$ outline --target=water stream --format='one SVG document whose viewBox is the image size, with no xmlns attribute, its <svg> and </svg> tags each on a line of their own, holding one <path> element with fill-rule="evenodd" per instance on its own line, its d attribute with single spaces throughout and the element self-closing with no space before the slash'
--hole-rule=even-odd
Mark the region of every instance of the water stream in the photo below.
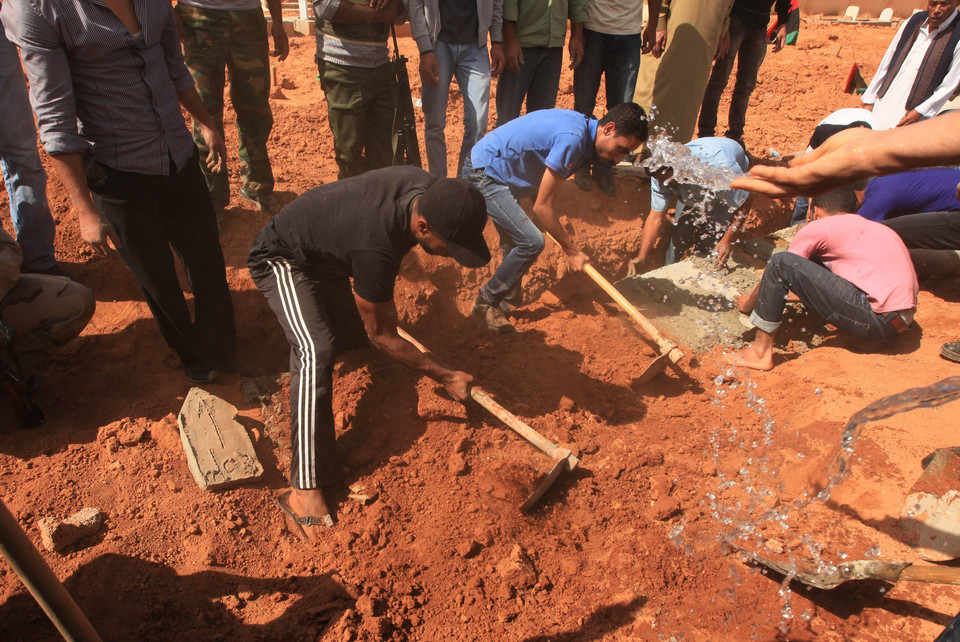
<svg viewBox="0 0 960 642">
<path fill-rule="evenodd" d="M 712 518 L 723 526 L 724 532 L 715 538 L 722 542 L 762 549 L 768 536 L 763 535 L 764 527 L 774 524 L 786 533 L 792 530 L 791 519 L 798 517 L 807 506 L 829 500 L 832 492 L 849 474 L 858 440 L 867 423 L 919 408 L 935 407 L 960 398 L 960 377 L 951 377 L 926 387 L 912 389 L 880 399 L 854 414 L 846 424 L 840 436 L 838 450 L 826 472 L 826 480 L 821 488 L 799 494 L 791 501 L 781 503 L 776 492 L 778 469 L 771 463 L 770 454 L 776 452 L 776 424 L 749 373 L 738 372 L 731 366 L 715 379 L 712 403 L 721 408 L 732 398 L 742 394 L 746 408 L 757 415 L 761 429 L 760 439 L 753 439 L 753 430 L 742 430 L 733 422 L 715 428 L 710 435 L 711 456 L 717 472 L 717 488 L 704 496 Z M 730 169 L 711 167 L 698 161 L 687 147 L 662 134 L 656 134 L 647 142 L 652 155 L 641 163 L 651 172 L 663 167 L 673 168 L 673 180 L 702 187 L 703 201 L 683 210 L 697 216 L 708 216 L 707 202 L 729 188 L 730 181 L 739 174 Z M 794 571 L 784 578 L 779 590 L 783 602 L 781 629 L 786 635 L 795 616 L 792 605 L 790 584 L 797 569 L 797 559 L 790 550 L 788 567 Z M 833 572 L 837 567 L 821 557 L 824 547 L 812 534 L 806 534 L 799 538 L 806 553 L 818 572 Z M 722 470 L 721 452 L 730 446 L 735 446 L 747 454 L 745 464 L 731 476 Z M 695 552 L 685 524 L 681 523 L 671 531 L 671 540 L 689 555 Z M 725 281 L 726 269 L 704 269 L 704 275 Z M 721 497 L 726 490 L 739 487 L 741 499 L 730 501 Z M 720 343 L 725 348 L 735 347 L 730 337 L 718 336 Z M 875 546 L 865 553 L 867 557 L 877 557 L 881 551 Z M 730 309 L 733 305 L 724 299 L 715 311 Z M 800 613 L 801 619 L 810 620 L 813 612 Z M 834 551 L 841 561 L 847 557 L 847 553 Z M 812 392 L 818 396 L 823 392 L 818 389 Z M 796 457 L 803 458 L 805 453 L 799 452 Z M 746 417 L 738 423 L 747 424 Z"/>
</svg>

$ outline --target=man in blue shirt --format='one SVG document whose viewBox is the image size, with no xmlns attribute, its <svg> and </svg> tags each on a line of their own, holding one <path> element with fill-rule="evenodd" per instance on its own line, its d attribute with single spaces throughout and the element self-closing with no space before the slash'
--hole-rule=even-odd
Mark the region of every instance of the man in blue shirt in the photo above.
<svg viewBox="0 0 960 642">
<path fill-rule="evenodd" d="M 643 224 L 640 249 L 636 257 L 630 261 L 628 272 L 630 276 L 655 268 L 652 264 L 652 250 L 660 235 L 665 216 L 673 198 L 678 198 L 671 243 L 667 250 L 666 265 L 682 258 L 687 251 L 692 249 L 697 255 L 717 251 L 717 267 L 725 265 L 737 232 L 748 209 L 744 207 L 749 195 L 746 191 L 715 188 L 703 184 L 710 178 L 719 185 L 729 185 L 730 180 L 747 172 L 749 165 L 742 147 L 732 139 L 716 137 L 696 139 L 684 146 L 674 143 L 659 143 L 670 148 L 670 154 L 661 157 L 654 146 L 654 169 L 651 173 L 651 210 Z M 688 156 L 681 164 L 676 161 L 682 156 Z M 704 166 L 713 170 L 708 172 L 702 171 Z"/>
<path fill-rule="evenodd" d="M 594 159 L 615 164 L 647 139 L 647 119 L 644 110 L 634 103 L 623 103 L 612 108 L 600 121 L 571 110 L 556 109 L 536 111 L 498 127 L 478 142 L 464 165 L 463 176 L 477 186 L 486 201 L 487 211 L 500 236 L 503 259 L 493 277 L 481 287 L 471 313 L 490 329 L 497 331 L 512 331 L 513 327 L 503 314 L 504 303 L 516 305 L 520 299 L 522 278 L 545 247 L 544 236 L 519 204 L 518 199 L 536 195 L 533 210 L 543 228 L 559 242 L 573 270 L 581 271 L 589 259 L 565 232 L 554 209 L 554 199 L 562 183 L 580 167 Z"/>
<path fill-rule="evenodd" d="M 960 203 L 957 199 L 957 186 L 960 182 L 960 169 L 952 168 L 932 168 L 894 174 L 873 179 L 867 185 L 862 204 L 856 214 L 871 220 L 880 222 L 904 215 L 933 212 L 960 211 Z"/>
</svg>

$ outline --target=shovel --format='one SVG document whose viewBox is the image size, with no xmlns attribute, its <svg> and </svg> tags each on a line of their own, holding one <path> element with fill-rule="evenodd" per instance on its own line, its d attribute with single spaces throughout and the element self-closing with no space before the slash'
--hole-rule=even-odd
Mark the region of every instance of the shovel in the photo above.
<svg viewBox="0 0 960 642">
<path fill-rule="evenodd" d="M 527 512 L 537 503 L 564 472 L 571 471 L 578 465 L 579 460 L 569 449 L 563 448 L 549 440 L 504 408 L 480 387 L 472 386 L 470 390 L 471 397 L 479 404 L 530 443 L 553 459 L 555 463 L 550 471 L 537 487 L 527 498 L 520 507 L 520 512 Z M 422 353 L 428 353 L 427 348 L 401 328 L 397 327 L 399 336 L 410 343 Z"/>
<path fill-rule="evenodd" d="M 645 383 L 662 372 L 668 365 L 679 371 L 677 364 L 683 355 L 675 343 L 665 338 L 651 322 L 634 306 L 606 279 L 588 262 L 583 269 L 587 275 L 602 288 L 637 324 L 646 336 L 656 343 L 661 355 L 647 366 L 637 379 L 637 383 Z M 546 231 L 544 234 L 559 246 L 560 244 Z"/>
<path fill-rule="evenodd" d="M 755 563 L 768 568 L 784 576 L 795 579 L 804 584 L 825 590 L 829 590 L 851 580 L 875 579 L 890 582 L 906 581 L 945 584 L 960 584 L 960 568 L 925 566 L 915 566 L 909 562 L 891 562 L 876 560 L 856 560 L 842 563 L 838 565 L 817 565 L 811 562 L 799 561 L 792 565 L 772 560 L 748 551 L 735 545 L 731 546 Z"/>
</svg>

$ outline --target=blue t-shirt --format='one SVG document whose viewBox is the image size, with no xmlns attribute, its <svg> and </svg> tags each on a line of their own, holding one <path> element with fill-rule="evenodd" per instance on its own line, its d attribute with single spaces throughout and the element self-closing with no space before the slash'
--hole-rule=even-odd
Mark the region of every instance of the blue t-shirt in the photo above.
<svg viewBox="0 0 960 642">
<path fill-rule="evenodd" d="M 745 152 L 739 143 L 724 137 L 705 137 L 690 142 L 685 145 L 697 160 L 708 166 L 733 170 L 737 175 L 748 172 L 749 164 Z M 689 206 L 701 202 L 707 197 L 700 186 L 676 182 L 672 180 L 662 185 L 657 179 L 651 178 L 651 210 L 663 212 L 667 209 L 671 196 L 675 193 L 682 205 Z M 745 190 L 725 190 L 716 194 L 716 198 L 726 203 L 735 209 L 743 205 L 749 195 Z"/>
<path fill-rule="evenodd" d="M 471 153 L 471 163 L 475 169 L 482 169 L 487 176 L 509 187 L 516 196 L 523 197 L 536 193 L 546 168 L 550 168 L 565 180 L 583 164 L 593 159 L 598 121 L 571 110 L 552 109 L 534 111 L 498 127 L 489 133 L 475 145 Z"/>
<path fill-rule="evenodd" d="M 861 216 L 870 220 L 879 222 L 900 216 L 918 213 L 946 211 L 960 211 L 960 203 L 957 199 L 957 189 L 960 182 L 960 169 L 950 168 L 932 168 L 889 175 L 871 180 L 866 187 L 863 203 L 857 213 Z"/>
</svg>

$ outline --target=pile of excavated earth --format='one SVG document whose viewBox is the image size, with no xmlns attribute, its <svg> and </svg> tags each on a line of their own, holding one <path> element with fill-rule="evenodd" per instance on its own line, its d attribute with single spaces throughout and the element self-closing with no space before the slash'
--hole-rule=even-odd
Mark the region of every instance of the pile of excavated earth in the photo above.
<svg viewBox="0 0 960 642">
<path fill-rule="evenodd" d="M 771 373 L 730 373 L 719 364 L 722 351 L 740 339 L 719 329 L 686 351 L 679 367 L 642 384 L 637 378 L 658 352 L 592 280 L 566 271 L 558 250 L 548 247 L 525 282 L 526 303 L 513 318 L 519 334 L 492 335 L 471 322 L 468 306 L 492 268 L 470 271 L 416 250 L 405 260 L 396 292 L 401 324 L 446 363 L 469 372 L 502 405 L 581 460 L 530 512 L 518 508 L 553 462 L 475 404 L 466 407 L 447 399 L 435 383 L 372 351 L 349 353 L 336 367 L 334 408 L 345 481 L 335 496 L 337 524 L 318 545 L 304 544 L 288 527 L 273 498 L 286 486 L 290 439 L 286 340 L 245 267 L 249 245 L 268 218 L 239 201 L 238 159 L 231 157 L 235 197 L 221 231 L 238 323 L 242 374 L 204 388 L 233 406 L 263 473 L 255 480 L 229 489 L 203 489 L 190 470 L 177 418 L 190 389 L 165 345 L 130 274 L 116 255 L 100 258 L 85 250 L 63 188 L 52 178 L 48 189 L 58 226 L 58 253 L 68 268 L 97 294 L 97 313 L 82 336 L 54 357 L 38 398 L 49 420 L 34 432 L 0 427 L 0 496 L 105 640 L 379 640 L 383 639 L 642 640 L 932 640 L 957 612 L 960 588 L 860 580 L 826 591 L 783 581 L 722 544 L 725 538 L 777 559 L 921 561 L 904 536 L 900 512 L 929 452 L 955 444 L 957 407 L 920 409 L 863 425 L 845 479 L 821 498 L 848 417 L 879 398 L 959 374 L 955 365 L 939 359 L 940 343 L 957 339 L 960 293 L 956 280 L 929 284 L 921 293 L 916 328 L 877 352 L 836 334 L 812 316 L 795 315 Z M 817 122 L 832 110 L 856 103 L 841 91 L 854 57 L 871 76 L 896 28 L 803 22 L 798 45 L 766 57 L 744 139 L 761 160 L 802 150 Z M 271 150 L 283 200 L 336 177 L 324 95 L 315 79 L 312 37 L 293 38 L 290 58 L 279 66 Z M 560 202 L 568 224 L 599 271 L 615 282 L 625 276 L 649 203 L 648 185 L 637 177 L 621 177 L 614 197 L 566 184 Z M 0 564 L 0 640 L 50 640 L 57 634 L 8 566 Z M 750 222 L 753 237 L 785 227 L 793 203 L 770 201 Z M 461 101 L 454 85 L 446 135 L 453 150 L 463 133 Z M 400 47 L 410 59 L 414 95 L 419 95 L 416 46 L 405 38 Z M 572 108 L 572 72 L 564 69 L 559 106 Z M 669 322 L 669 293 L 643 309 Z M 228 106 L 227 147 L 236 150 L 236 135 Z M 717 296 L 717 313 L 729 311 L 728 299 Z M 736 318 L 716 327 L 737 328 Z"/>
</svg>

